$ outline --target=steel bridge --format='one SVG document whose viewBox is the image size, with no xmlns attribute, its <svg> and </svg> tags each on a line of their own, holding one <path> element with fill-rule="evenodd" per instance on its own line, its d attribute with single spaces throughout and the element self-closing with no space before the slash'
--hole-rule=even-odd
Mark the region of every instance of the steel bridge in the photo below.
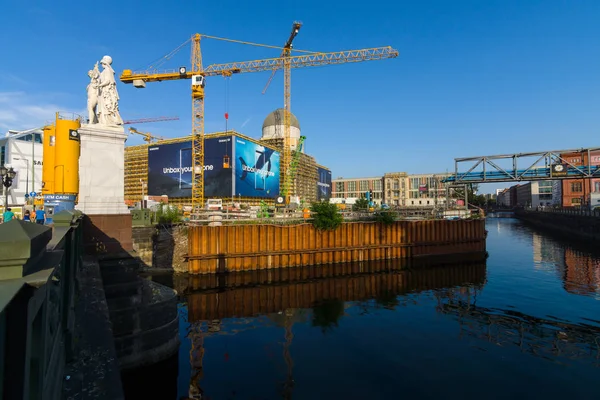
<svg viewBox="0 0 600 400">
<path fill-rule="evenodd" d="M 455 170 L 454 174 L 442 179 L 442 182 L 458 184 L 521 181 L 531 181 L 591 178 L 600 178 L 600 160 L 597 165 L 592 165 L 592 156 L 599 156 L 600 147 L 536 152 L 460 158 L 455 158 Z M 510 167 L 501 167 L 499 163 L 507 164 L 507 160 L 511 160 Z M 581 162 L 572 162 L 575 157 Z M 466 172 L 458 172 L 466 169 Z"/>
</svg>

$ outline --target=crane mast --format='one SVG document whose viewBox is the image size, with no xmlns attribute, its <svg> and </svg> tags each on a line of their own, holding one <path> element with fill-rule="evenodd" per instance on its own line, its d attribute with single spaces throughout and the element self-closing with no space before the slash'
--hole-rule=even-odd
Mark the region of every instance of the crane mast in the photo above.
<svg viewBox="0 0 600 400">
<path fill-rule="evenodd" d="M 200 45 L 201 35 L 195 34 L 193 37 L 191 62 L 193 75 L 191 88 L 192 92 L 192 155 L 193 159 L 192 172 L 192 210 L 196 212 L 204 206 L 204 86 L 205 88 L 204 76 L 200 75 L 202 71 L 202 58 Z"/>
<path fill-rule="evenodd" d="M 121 82 L 132 85 L 137 88 L 144 88 L 147 82 L 156 82 L 172 80 L 191 79 L 192 105 L 192 147 L 193 151 L 192 182 L 192 207 L 194 211 L 204 206 L 204 120 L 205 78 L 209 76 L 223 76 L 227 77 L 233 74 L 254 72 L 273 71 L 284 68 L 284 131 L 283 166 L 280 170 L 284 177 L 282 191 L 287 190 L 292 176 L 289 170 L 291 158 L 290 139 L 291 107 L 290 103 L 291 69 L 315 66 L 332 65 L 394 58 L 400 55 L 398 51 L 388 46 L 375 48 L 332 52 L 312 53 L 295 56 L 291 56 L 291 42 L 298 32 L 293 30 L 289 40 L 289 48 L 278 48 L 283 50 L 284 57 L 217 64 L 212 64 L 204 68 L 202 64 L 202 59 L 200 43 L 202 36 L 215 39 L 268 47 L 275 47 L 196 34 L 191 37 L 191 70 L 181 66 L 178 70 L 157 71 L 153 69 L 141 71 L 124 70 L 120 77 Z M 182 45 L 169 54 L 169 58 L 182 47 Z"/>
<path fill-rule="evenodd" d="M 289 60 L 291 53 L 293 40 L 297 36 L 302 25 L 302 22 L 293 22 L 292 29 L 290 35 L 284 46 L 280 58 L 283 58 L 284 62 L 283 66 L 284 72 L 284 119 L 283 123 L 284 129 L 283 136 L 280 131 L 281 126 L 278 122 L 275 127 L 275 137 L 283 137 L 283 152 L 280 173 L 280 181 L 281 193 L 286 197 L 286 203 L 289 202 L 289 193 L 293 183 L 289 171 L 291 160 L 291 70 Z M 274 70 L 271 75 L 262 93 L 265 93 L 277 70 Z"/>
</svg>

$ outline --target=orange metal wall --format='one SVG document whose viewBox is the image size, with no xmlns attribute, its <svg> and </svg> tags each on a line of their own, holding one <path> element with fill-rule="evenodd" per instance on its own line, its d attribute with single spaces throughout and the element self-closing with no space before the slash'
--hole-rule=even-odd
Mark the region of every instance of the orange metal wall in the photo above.
<svg viewBox="0 0 600 400">
<path fill-rule="evenodd" d="M 189 273 L 195 274 L 212 273 L 223 271 L 239 271 L 362 261 L 408 258 L 422 256 L 479 252 L 485 252 L 485 220 L 461 220 L 455 221 L 433 220 L 431 221 L 398 221 L 391 225 L 366 222 L 343 223 L 341 227 L 334 231 L 318 231 L 310 224 L 286 226 L 258 225 L 190 226 L 188 239 Z"/>
</svg>

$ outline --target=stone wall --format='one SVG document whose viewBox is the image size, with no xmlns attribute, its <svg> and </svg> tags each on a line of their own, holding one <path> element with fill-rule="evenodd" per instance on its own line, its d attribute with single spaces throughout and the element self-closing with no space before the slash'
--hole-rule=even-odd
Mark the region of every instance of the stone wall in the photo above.
<svg viewBox="0 0 600 400">
<path fill-rule="evenodd" d="M 187 226 L 183 225 L 158 225 L 149 227 L 133 227 L 133 247 L 139 257 L 147 267 L 155 269 L 172 269 L 176 272 L 187 272 L 187 263 L 184 258 L 188 251 L 187 230 Z"/>
<path fill-rule="evenodd" d="M 518 218 L 535 226 L 552 231 L 556 233 L 586 241 L 593 241 L 600 240 L 600 217 L 585 215 L 568 214 L 557 212 L 538 211 L 520 210 L 516 210 L 514 215 Z"/>
<path fill-rule="evenodd" d="M 153 255 L 154 237 L 156 233 L 156 229 L 153 225 L 149 227 L 132 227 L 133 249 L 137 254 L 137 255 L 143 262 L 146 266 L 151 267 L 153 266 Z"/>
</svg>

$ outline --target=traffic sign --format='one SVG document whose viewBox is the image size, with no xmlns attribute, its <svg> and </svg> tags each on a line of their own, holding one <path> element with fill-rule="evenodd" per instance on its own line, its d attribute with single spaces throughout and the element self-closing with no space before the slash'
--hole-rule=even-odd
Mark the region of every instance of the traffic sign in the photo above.
<svg viewBox="0 0 600 400">
<path fill-rule="evenodd" d="M 29 194 L 26 193 L 24 196 L 26 200 L 27 199 L 30 197 Z"/>
<path fill-rule="evenodd" d="M 30 192 L 29 195 L 31 197 L 36 197 L 36 192 Z"/>
</svg>

